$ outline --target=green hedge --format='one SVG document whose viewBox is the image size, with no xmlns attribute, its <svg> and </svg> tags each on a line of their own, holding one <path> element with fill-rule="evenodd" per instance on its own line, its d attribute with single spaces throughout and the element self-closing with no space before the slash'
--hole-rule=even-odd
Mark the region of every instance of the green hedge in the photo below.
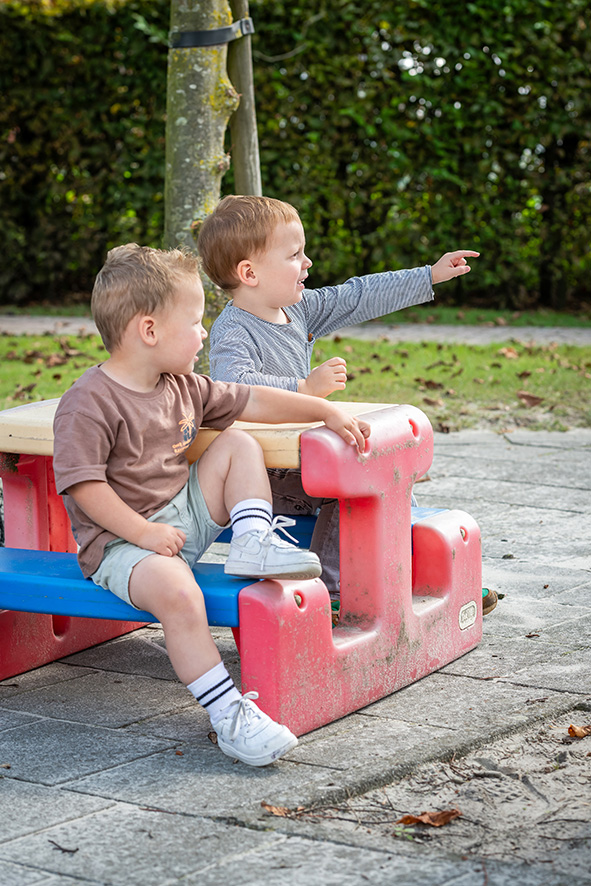
<svg viewBox="0 0 591 886">
<path fill-rule="evenodd" d="M 442 0 L 369 0 L 353 2 L 250 0 L 257 33 L 253 39 L 256 95 L 264 191 L 296 204 L 305 223 L 315 286 L 354 274 L 432 262 L 445 250 L 461 247 L 480 249 L 477 273 L 445 287 L 445 298 L 503 307 L 539 304 L 562 308 L 590 298 L 591 158 L 591 37 L 587 0 L 493 0 L 479 4 Z M 6 98 L 1 107 L 0 213 L 9 259 L 0 269 L 0 299 L 9 303 L 45 296 L 57 300 L 71 290 L 87 290 L 108 246 L 131 238 L 159 246 L 162 231 L 166 52 L 169 6 L 161 0 L 106 3 L 77 0 L 19 3 L 7 0 L 0 10 L 0 86 Z M 231 172 L 224 180 L 224 191 L 232 191 Z"/>
<path fill-rule="evenodd" d="M 65 292 L 88 290 L 109 246 L 132 239 L 154 243 L 160 240 L 163 221 L 164 136 L 166 44 L 151 42 L 146 32 L 151 21 L 161 26 L 169 12 L 165 0 L 111 3 L 68 0 L 59 4 L 5 2 L 0 13 L 0 91 L 4 97 L 0 109 L 2 140 L 0 148 L 0 216 L 8 261 L 0 267 L 0 296 L 4 302 L 19 302 L 33 298 L 59 299 Z"/>
</svg>

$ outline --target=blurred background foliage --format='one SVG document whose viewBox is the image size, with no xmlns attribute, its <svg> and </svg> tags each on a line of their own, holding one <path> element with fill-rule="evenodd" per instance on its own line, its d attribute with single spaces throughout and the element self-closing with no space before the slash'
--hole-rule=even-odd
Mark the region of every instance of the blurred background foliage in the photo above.
<svg viewBox="0 0 591 886">
<path fill-rule="evenodd" d="M 462 247 L 481 250 L 477 272 L 447 285 L 444 298 L 455 303 L 519 309 L 540 306 L 574 310 L 591 300 L 589 233 L 591 221 L 591 41 L 588 0 L 490 0 L 476 4 L 449 0 L 368 0 L 353 2 L 251 0 L 256 99 L 264 193 L 292 202 L 300 210 L 313 263 L 312 286 L 341 281 L 350 275 L 434 262 L 444 251 Z M 165 93 L 169 0 L 5 0 L 0 7 L 0 214 L 6 259 L 0 267 L 0 302 L 8 305 L 43 299 L 56 303 L 75 292 L 87 293 L 108 247 L 132 240 L 159 247 L 163 229 Z M 233 191 L 232 169 L 223 180 L 224 194 Z"/>
</svg>

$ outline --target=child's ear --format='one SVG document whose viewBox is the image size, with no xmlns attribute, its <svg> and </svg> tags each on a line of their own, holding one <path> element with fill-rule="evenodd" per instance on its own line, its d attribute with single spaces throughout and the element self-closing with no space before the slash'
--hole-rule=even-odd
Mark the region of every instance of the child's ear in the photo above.
<svg viewBox="0 0 591 886">
<path fill-rule="evenodd" d="M 149 315 L 139 316 L 138 323 L 138 331 L 142 342 L 148 346 L 153 347 L 157 342 L 156 324 L 154 319 L 155 318 Z"/>
<path fill-rule="evenodd" d="M 240 283 L 240 284 L 248 286 L 255 286 L 258 282 L 257 276 L 251 260 L 245 259 L 238 264 L 236 268 L 236 274 Z"/>
</svg>

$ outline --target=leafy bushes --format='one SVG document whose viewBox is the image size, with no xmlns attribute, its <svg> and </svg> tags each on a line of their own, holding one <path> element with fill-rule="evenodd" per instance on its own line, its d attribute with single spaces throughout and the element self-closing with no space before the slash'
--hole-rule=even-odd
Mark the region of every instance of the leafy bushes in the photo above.
<svg viewBox="0 0 591 886">
<path fill-rule="evenodd" d="M 351 274 L 432 262 L 445 250 L 461 247 L 481 250 L 477 273 L 445 287 L 445 298 L 514 308 L 538 303 L 560 308 L 590 297 L 591 145 L 591 37 L 586 0 L 493 0 L 479 4 L 442 0 L 369 0 L 353 2 L 250 0 L 257 33 L 253 39 L 255 83 L 264 192 L 295 203 L 302 215 L 314 264 L 312 285 L 338 281 Z M 109 245 L 132 239 L 159 246 L 162 231 L 166 52 L 169 6 L 164 0 L 27 2 L 6 0 L 0 14 L 0 85 L 5 100 L 0 108 L 0 210 L 8 258 L 0 269 L 0 299 L 11 302 L 87 289 Z M 232 191 L 231 172 L 224 180 L 224 191 Z"/>
<path fill-rule="evenodd" d="M 163 220 L 164 135 L 166 44 L 151 42 L 144 32 L 152 19 L 162 21 L 169 11 L 165 0 L 111 3 L 64 0 L 56 4 L 5 2 L 0 17 L 0 89 L 4 97 L 0 110 L 2 140 L 0 144 L 0 212 L 7 259 L 0 268 L 0 291 L 3 302 L 17 303 L 32 298 L 58 299 L 66 292 L 89 289 L 108 247 L 124 240 L 159 241 Z"/>
</svg>

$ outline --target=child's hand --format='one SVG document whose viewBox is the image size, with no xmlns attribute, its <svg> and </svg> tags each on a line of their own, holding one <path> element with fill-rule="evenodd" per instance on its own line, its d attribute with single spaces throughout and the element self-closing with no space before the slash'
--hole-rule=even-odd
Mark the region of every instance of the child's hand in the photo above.
<svg viewBox="0 0 591 886">
<path fill-rule="evenodd" d="M 147 521 L 145 527 L 138 539 L 135 543 L 141 548 L 152 551 L 161 555 L 171 557 L 179 553 L 186 541 L 186 536 L 184 532 L 168 524 L 151 522 Z"/>
<path fill-rule="evenodd" d="M 370 436 L 371 430 L 371 426 L 365 421 L 359 418 L 349 415 L 340 409 L 338 409 L 324 420 L 326 426 L 337 433 L 340 436 L 349 444 L 357 447 L 358 451 L 362 454 L 365 450 L 365 440 Z"/>
<path fill-rule="evenodd" d="M 346 363 L 344 359 L 339 357 L 333 357 L 313 369 L 306 379 L 300 381 L 298 387 L 298 392 L 307 394 L 312 396 L 325 397 L 337 390 L 343 390 L 346 386 L 347 375 L 346 374 Z"/>
<path fill-rule="evenodd" d="M 458 276 L 468 273 L 471 269 L 466 261 L 466 257 L 477 257 L 480 255 L 478 252 L 466 250 L 461 250 L 444 254 L 431 269 L 433 284 L 444 282 Z"/>
</svg>

